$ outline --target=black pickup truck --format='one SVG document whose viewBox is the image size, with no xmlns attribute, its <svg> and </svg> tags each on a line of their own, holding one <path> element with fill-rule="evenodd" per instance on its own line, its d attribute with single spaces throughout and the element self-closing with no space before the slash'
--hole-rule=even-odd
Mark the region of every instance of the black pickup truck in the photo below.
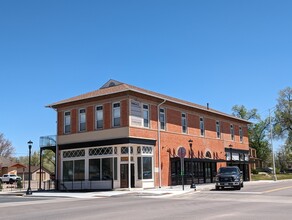
<svg viewBox="0 0 292 220">
<path fill-rule="evenodd" d="M 226 166 L 228 167 L 223 167 L 219 168 L 218 172 L 215 178 L 215 184 L 216 190 L 222 189 L 226 187 L 231 187 L 240 190 L 243 185 L 243 180 L 242 173 L 238 167 L 236 166 Z"/>
</svg>

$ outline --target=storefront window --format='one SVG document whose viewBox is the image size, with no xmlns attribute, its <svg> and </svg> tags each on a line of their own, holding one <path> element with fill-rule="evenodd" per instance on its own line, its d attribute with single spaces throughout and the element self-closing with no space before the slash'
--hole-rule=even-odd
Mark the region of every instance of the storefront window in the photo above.
<svg viewBox="0 0 292 220">
<path fill-rule="evenodd" d="M 100 159 L 90 159 L 89 162 L 89 179 L 92 180 L 100 180 Z"/>
<path fill-rule="evenodd" d="M 63 161 L 63 180 L 66 181 L 72 181 L 73 179 L 73 161 Z"/>
<path fill-rule="evenodd" d="M 102 161 L 102 179 L 105 180 L 109 180 L 113 178 L 113 158 L 103 158 Z"/>
<path fill-rule="evenodd" d="M 74 163 L 74 180 L 77 181 L 84 180 L 85 178 L 85 164 L 84 160 L 75 160 Z"/>
<path fill-rule="evenodd" d="M 152 157 L 138 157 L 138 179 L 142 179 L 142 173 L 143 175 L 143 179 L 152 179 Z"/>
<path fill-rule="evenodd" d="M 66 181 L 77 181 L 84 180 L 85 176 L 85 164 L 84 160 L 75 160 L 73 161 L 63 161 L 63 180 Z"/>
</svg>

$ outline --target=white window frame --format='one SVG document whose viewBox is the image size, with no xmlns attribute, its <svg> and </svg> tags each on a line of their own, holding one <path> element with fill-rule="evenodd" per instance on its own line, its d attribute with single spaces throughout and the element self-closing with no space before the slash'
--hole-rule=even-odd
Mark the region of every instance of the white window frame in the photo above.
<svg viewBox="0 0 292 220">
<path fill-rule="evenodd" d="M 150 115 L 149 104 L 146 104 L 142 103 L 142 107 L 143 111 L 142 109 L 143 114 L 142 112 L 143 116 L 143 127 L 145 128 L 149 128 L 150 126 Z M 145 120 L 144 113 L 146 110 L 147 114 L 148 126 L 144 124 Z M 145 107 L 144 109 L 144 105 L 146 107 L 147 105 L 147 110 Z"/>
<path fill-rule="evenodd" d="M 234 140 L 234 128 L 233 124 L 230 124 L 230 136 L 231 140 L 235 141 Z"/>
<path fill-rule="evenodd" d="M 113 103 L 112 104 L 112 127 L 120 127 L 121 125 L 121 115 L 120 102 L 115 102 Z M 115 124 L 115 118 L 116 120 L 115 116 L 115 113 L 118 113 L 119 117 L 116 118 L 119 118 L 119 124 Z M 118 105 L 116 108 L 115 105 L 116 105 L 118 104 Z"/>
<path fill-rule="evenodd" d="M 239 134 L 240 142 L 243 142 L 243 131 L 241 126 L 239 126 Z"/>
<path fill-rule="evenodd" d="M 188 129 L 187 124 L 187 117 L 186 113 L 182 112 L 181 115 L 181 119 L 182 133 L 187 134 Z"/>
<path fill-rule="evenodd" d="M 205 132 L 204 119 L 203 117 L 200 117 L 199 121 L 200 119 L 200 136 L 204 137 L 205 136 Z"/>
<path fill-rule="evenodd" d="M 95 108 L 95 128 L 96 130 L 103 129 L 104 118 L 103 105 L 96 105 Z M 102 120 L 102 126 L 100 127 L 98 127 L 98 112 L 101 112 Z M 97 109 L 99 108 L 101 107 L 101 109 Z"/>
<path fill-rule="evenodd" d="M 78 119 L 79 123 L 79 132 L 83 132 L 86 131 L 86 125 L 87 127 L 86 122 L 86 110 L 85 108 L 80 108 L 78 112 L 78 117 L 79 115 Z M 85 124 L 85 126 L 84 130 L 81 130 L 81 123 L 83 123 Z M 85 120 L 84 122 L 82 122 L 82 116 L 84 116 L 84 120 Z M 85 112 L 80 112 L 83 111 Z"/>
<path fill-rule="evenodd" d="M 160 108 L 159 111 L 159 125 L 161 130 L 166 130 L 166 121 L 165 112 L 165 108 Z M 163 121 L 160 120 L 162 115 L 163 119 Z M 163 123 L 163 126 L 160 125 Z"/>
<path fill-rule="evenodd" d="M 220 122 L 220 121 L 216 120 L 216 136 L 219 140 L 221 137 L 221 132 L 220 125 L 221 127 Z"/>
<path fill-rule="evenodd" d="M 71 133 L 71 111 L 65 111 L 64 114 L 64 131 L 63 129 L 64 133 L 64 134 L 68 134 Z M 69 124 L 66 124 L 67 118 L 68 116 L 69 118 Z M 70 126 L 69 129 L 69 131 L 66 131 L 66 126 Z M 70 114 L 66 116 L 67 113 L 68 113 Z"/>
</svg>

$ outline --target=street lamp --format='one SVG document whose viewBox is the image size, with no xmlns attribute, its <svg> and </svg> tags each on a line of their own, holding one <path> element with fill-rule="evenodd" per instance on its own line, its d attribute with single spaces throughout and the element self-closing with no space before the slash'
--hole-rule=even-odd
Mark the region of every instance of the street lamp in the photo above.
<svg viewBox="0 0 292 220">
<path fill-rule="evenodd" d="M 194 171 L 193 166 L 194 168 L 193 157 L 193 153 L 192 146 L 193 140 L 191 139 L 187 142 L 189 142 L 191 157 L 191 172 L 192 180 L 190 188 L 192 188 L 196 189 L 196 186 L 194 182 Z"/>
<path fill-rule="evenodd" d="M 30 186 L 31 182 L 31 150 L 33 142 L 31 140 L 26 144 L 28 144 L 29 152 L 29 167 L 28 182 L 28 188 L 26 192 L 26 195 L 31 195 L 32 193 L 31 188 L 31 184 Z"/>
<path fill-rule="evenodd" d="M 232 162 L 232 146 L 233 148 L 232 144 L 229 145 L 230 153 L 230 165 L 232 166 L 233 165 Z"/>
</svg>

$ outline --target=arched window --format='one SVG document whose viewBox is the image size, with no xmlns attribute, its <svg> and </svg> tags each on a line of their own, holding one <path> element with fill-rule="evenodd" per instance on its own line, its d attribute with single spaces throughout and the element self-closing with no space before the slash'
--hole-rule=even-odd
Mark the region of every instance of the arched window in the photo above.
<svg viewBox="0 0 292 220">
<path fill-rule="evenodd" d="M 206 156 L 204 157 L 208 158 L 212 158 L 210 151 L 207 151 L 206 154 Z"/>
</svg>

